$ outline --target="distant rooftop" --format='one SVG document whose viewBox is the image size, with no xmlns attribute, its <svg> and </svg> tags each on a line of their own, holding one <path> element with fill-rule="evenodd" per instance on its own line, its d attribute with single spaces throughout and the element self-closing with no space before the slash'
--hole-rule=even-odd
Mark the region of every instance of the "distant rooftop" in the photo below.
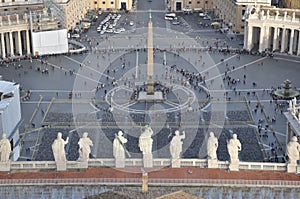
<svg viewBox="0 0 300 199">
<path fill-rule="evenodd" d="M 16 84 L 12 82 L 4 81 L 0 81 L 0 92 L 1 96 L 0 105 L 0 110 L 5 109 L 10 103 L 14 94 L 15 86 Z"/>
</svg>

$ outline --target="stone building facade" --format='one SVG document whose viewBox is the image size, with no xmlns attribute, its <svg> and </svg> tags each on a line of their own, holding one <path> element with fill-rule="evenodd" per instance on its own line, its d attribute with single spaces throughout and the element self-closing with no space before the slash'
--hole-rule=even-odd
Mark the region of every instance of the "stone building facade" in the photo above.
<svg viewBox="0 0 300 199">
<path fill-rule="evenodd" d="M 224 24 L 230 28 L 231 28 L 234 33 L 243 33 L 245 29 L 245 20 L 244 16 L 246 11 L 249 6 L 259 5 L 270 6 L 271 4 L 271 0 L 213 0 L 212 3 L 212 7 L 216 15 L 222 20 Z"/>
<path fill-rule="evenodd" d="M 33 9 L 26 12 L 19 9 L 14 11 L 4 11 L 2 7 L 2 11 L 0 8 L 0 47 L 1 45 L 0 52 L 1 58 L 5 58 L 17 56 L 21 56 L 28 55 L 32 54 L 31 39 L 31 30 L 35 32 L 59 29 L 57 19 L 50 13 L 45 9 Z M 30 27 L 30 21 L 32 21 L 31 25 Z"/>
<path fill-rule="evenodd" d="M 90 8 L 93 9 L 110 10 L 131 10 L 132 8 L 133 0 L 90 0 Z"/>
<path fill-rule="evenodd" d="M 193 10 L 208 10 L 212 9 L 212 1 L 214 0 L 170 0 L 169 4 L 170 6 L 170 10 L 173 11 L 181 11 L 185 8 L 189 8 Z"/>
<path fill-rule="evenodd" d="M 294 9 L 282 9 L 274 7 L 257 7 L 249 11 L 248 15 L 247 24 L 247 28 L 245 32 L 244 41 L 244 48 L 248 50 L 256 49 L 260 52 L 267 50 L 272 51 L 276 51 L 285 52 L 289 54 L 300 55 L 300 25 L 299 27 L 300 19 L 300 10 Z"/>
</svg>

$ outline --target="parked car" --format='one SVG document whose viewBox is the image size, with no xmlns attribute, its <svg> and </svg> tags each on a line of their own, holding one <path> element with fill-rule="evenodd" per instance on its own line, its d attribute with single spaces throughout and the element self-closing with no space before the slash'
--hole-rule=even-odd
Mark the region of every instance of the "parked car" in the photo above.
<svg viewBox="0 0 300 199">
<path fill-rule="evenodd" d="M 70 37 L 75 38 L 80 38 L 80 35 L 78 34 L 74 34 Z"/>
<path fill-rule="evenodd" d="M 199 14 L 200 17 L 205 17 L 207 15 L 205 13 L 201 12 Z"/>
<path fill-rule="evenodd" d="M 180 23 L 180 21 L 176 21 L 178 20 L 174 21 L 171 23 L 174 25 L 179 25 Z"/>
</svg>

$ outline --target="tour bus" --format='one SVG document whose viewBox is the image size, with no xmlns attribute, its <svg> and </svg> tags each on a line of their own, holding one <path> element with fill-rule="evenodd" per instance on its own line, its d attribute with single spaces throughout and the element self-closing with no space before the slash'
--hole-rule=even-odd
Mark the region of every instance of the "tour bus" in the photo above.
<svg viewBox="0 0 300 199">
<path fill-rule="evenodd" d="M 177 19 L 177 18 L 175 13 L 168 13 L 166 14 L 165 15 L 165 20 L 172 20 L 170 21 L 175 20 Z"/>
</svg>

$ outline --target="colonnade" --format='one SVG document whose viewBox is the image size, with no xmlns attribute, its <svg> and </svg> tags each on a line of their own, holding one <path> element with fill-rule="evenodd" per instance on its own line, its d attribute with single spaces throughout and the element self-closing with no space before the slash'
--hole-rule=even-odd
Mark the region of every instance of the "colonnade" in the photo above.
<svg viewBox="0 0 300 199">
<path fill-rule="evenodd" d="M 295 29 L 282 27 L 278 27 L 262 26 L 263 27 L 248 26 L 247 29 L 247 35 L 245 35 L 245 43 L 244 41 L 247 50 L 250 50 L 256 47 L 260 53 L 261 52 L 267 50 L 272 51 L 287 52 L 285 53 L 291 54 L 300 55 L 300 29 Z"/>
<path fill-rule="evenodd" d="M 30 47 L 31 49 L 30 40 L 30 34 L 29 30 L 17 30 L 19 31 L 0 32 L 0 44 L 1 48 L 0 50 L 1 58 L 5 58 L 10 57 L 27 55 L 31 53 Z"/>
<path fill-rule="evenodd" d="M 254 49 L 260 52 L 262 52 L 266 50 L 284 52 L 289 54 L 300 55 L 300 29 L 299 25 L 300 21 L 300 10 L 286 9 L 273 8 L 267 9 L 260 9 L 259 7 L 253 12 L 249 11 L 248 15 L 247 24 L 245 31 L 244 40 L 244 48 L 250 51 L 250 50 Z"/>
</svg>

